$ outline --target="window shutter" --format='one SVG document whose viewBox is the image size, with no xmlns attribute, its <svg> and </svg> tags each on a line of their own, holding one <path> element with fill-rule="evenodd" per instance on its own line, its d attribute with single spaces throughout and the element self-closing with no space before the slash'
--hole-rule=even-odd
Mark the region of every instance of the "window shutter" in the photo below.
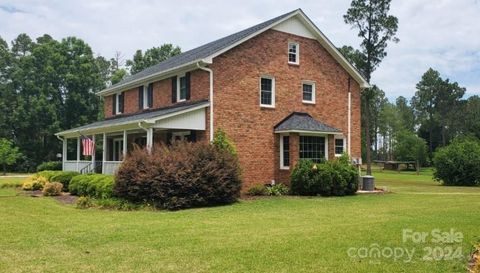
<svg viewBox="0 0 480 273">
<path fill-rule="evenodd" d="M 122 92 L 119 96 L 119 112 L 122 113 L 124 112 L 124 93 Z"/>
<path fill-rule="evenodd" d="M 115 94 L 111 96 L 112 98 L 112 115 L 115 115 L 116 113 L 116 103 L 117 95 Z"/>
<path fill-rule="evenodd" d="M 175 103 L 177 100 L 177 77 L 175 76 L 173 77 L 172 78 L 172 103 Z"/>
<path fill-rule="evenodd" d="M 147 94 L 148 98 L 147 97 L 148 107 L 151 108 L 153 107 L 153 83 L 150 83 L 148 86 Z"/>
<path fill-rule="evenodd" d="M 138 90 L 138 103 L 139 109 L 143 109 L 144 105 L 143 106 L 144 96 L 144 87 L 142 86 L 140 86 Z"/>
<path fill-rule="evenodd" d="M 190 82 L 190 72 L 187 72 L 185 76 L 186 80 L 186 100 L 190 100 L 190 85 L 191 87 Z"/>
</svg>

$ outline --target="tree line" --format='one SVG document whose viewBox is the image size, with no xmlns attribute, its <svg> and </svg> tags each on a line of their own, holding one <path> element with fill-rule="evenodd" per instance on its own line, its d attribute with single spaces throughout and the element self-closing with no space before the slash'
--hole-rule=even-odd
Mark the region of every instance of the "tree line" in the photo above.
<svg viewBox="0 0 480 273">
<path fill-rule="evenodd" d="M 105 88 L 109 85 L 117 83 L 130 74 L 134 74 L 149 66 L 153 65 L 181 52 L 180 48 L 171 44 L 166 44 L 143 51 L 138 49 L 132 58 L 125 60 L 122 54 L 118 52 L 111 58 L 95 55 L 90 46 L 81 39 L 74 37 L 69 37 L 57 40 L 46 34 L 34 40 L 26 34 L 22 33 L 9 44 L 0 36 L 0 139 L 7 139 L 11 145 L 17 147 L 22 156 L 12 168 L 17 171 L 31 171 L 43 161 L 56 160 L 58 151 L 61 151 L 61 142 L 53 135 L 57 132 L 103 119 L 103 101 L 95 93 Z M 6 144 L 4 149 L 8 148 Z"/>
</svg>

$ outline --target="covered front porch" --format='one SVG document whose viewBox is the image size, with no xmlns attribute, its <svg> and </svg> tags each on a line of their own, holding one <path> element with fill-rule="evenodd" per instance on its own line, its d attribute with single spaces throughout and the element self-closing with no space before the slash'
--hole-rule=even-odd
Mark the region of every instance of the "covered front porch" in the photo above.
<svg viewBox="0 0 480 273">
<path fill-rule="evenodd" d="M 145 113 L 122 117 L 109 119 L 69 130 L 56 134 L 63 143 L 62 162 L 64 171 L 77 171 L 81 173 L 91 173 L 114 174 L 129 152 L 133 150 L 136 146 L 150 150 L 155 146 L 166 145 L 175 140 L 200 141 L 207 141 L 206 126 L 206 108 L 209 104 L 205 101 L 186 105 L 161 109 Z M 94 148 L 89 150 L 89 145 Z"/>
</svg>

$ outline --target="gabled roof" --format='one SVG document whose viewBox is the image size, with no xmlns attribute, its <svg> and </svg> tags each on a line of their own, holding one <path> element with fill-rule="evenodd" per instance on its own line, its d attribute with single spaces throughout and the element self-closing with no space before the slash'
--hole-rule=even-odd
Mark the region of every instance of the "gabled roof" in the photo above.
<svg viewBox="0 0 480 273">
<path fill-rule="evenodd" d="M 340 134 L 341 130 L 327 125 L 321 122 L 316 120 L 311 116 L 307 113 L 299 112 L 293 112 L 288 116 L 277 124 L 274 128 L 274 133 L 293 132 L 314 132 L 319 133 Z"/>
<path fill-rule="evenodd" d="M 207 64 L 211 63 L 213 58 L 236 46 L 289 19 L 297 16 L 307 29 L 312 32 L 317 39 L 325 48 L 355 80 L 359 83 L 361 87 L 369 87 L 368 83 L 358 71 L 354 68 L 328 39 L 304 13 L 301 9 L 297 9 L 236 33 L 214 41 L 172 57 L 162 62 L 137 73 L 129 76 L 120 82 L 113 85 L 99 92 L 98 95 L 105 95 L 130 88 L 149 80 L 166 75 L 170 74 L 182 68 L 192 67 L 193 69 L 197 64 Z"/>
<path fill-rule="evenodd" d="M 209 106 L 209 102 L 206 100 L 201 100 L 203 101 L 180 103 L 172 106 L 161 108 L 156 109 L 151 111 L 144 112 L 139 114 L 134 114 L 121 116 L 117 116 L 78 127 L 54 134 L 58 136 L 68 135 L 74 133 L 80 133 L 84 134 L 90 130 L 108 127 L 125 125 L 132 124 L 137 125 L 139 122 L 152 123 L 156 120 L 173 116 L 179 114 L 203 108 Z"/>
</svg>

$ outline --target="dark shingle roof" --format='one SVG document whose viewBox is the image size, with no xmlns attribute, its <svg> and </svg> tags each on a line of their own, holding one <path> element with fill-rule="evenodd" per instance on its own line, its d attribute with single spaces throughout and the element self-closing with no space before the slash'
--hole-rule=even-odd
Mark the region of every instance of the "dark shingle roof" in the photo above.
<svg viewBox="0 0 480 273">
<path fill-rule="evenodd" d="M 78 131 L 79 130 L 87 130 L 97 128 L 119 125 L 140 122 L 142 121 L 167 115 L 197 107 L 208 106 L 209 104 L 208 100 L 204 100 L 200 101 L 183 103 L 173 106 L 161 108 L 150 111 L 137 114 L 126 115 L 118 116 L 88 124 L 80 127 L 74 128 L 58 133 L 56 135 L 61 135 Z"/>
<path fill-rule="evenodd" d="M 336 133 L 340 133 L 341 130 L 327 125 L 321 122 L 316 120 L 311 116 L 307 113 L 299 112 L 293 112 L 288 116 L 277 124 L 274 128 L 274 132 L 293 131 L 310 131 L 321 132 Z"/>
<path fill-rule="evenodd" d="M 109 88 L 114 88 L 117 86 L 123 85 L 141 78 L 167 70 L 205 58 L 206 58 L 217 52 L 230 46 L 262 29 L 296 12 L 298 10 L 294 10 L 249 28 L 228 36 L 222 38 L 185 52 L 170 58 L 160 63 L 150 67 L 133 75 L 129 76 L 120 82 L 113 85 Z"/>
</svg>

